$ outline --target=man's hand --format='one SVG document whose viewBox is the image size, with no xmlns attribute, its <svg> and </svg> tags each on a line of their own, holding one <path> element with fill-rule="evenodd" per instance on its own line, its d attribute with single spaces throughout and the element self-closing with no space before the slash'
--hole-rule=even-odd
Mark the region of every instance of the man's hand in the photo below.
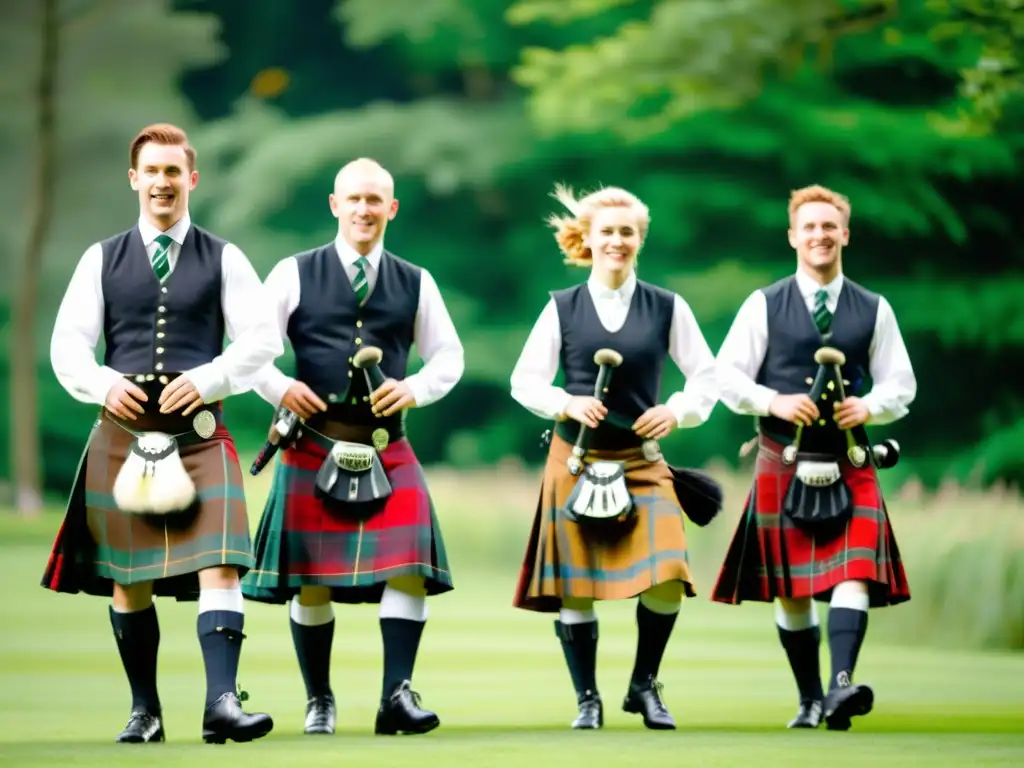
<svg viewBox="0 0 1024 768">
<path fill-rule="evenodd" d="M 124 420 L 137 420 L 136 414 L 132 412 L 144 413 L 144 407 L 139 403 L 148 401 L 146 394 L 137 386 L 127 379 L 122 377 L 113 384 L 107 394 L 104 406 L 108 412 Z"/>
<path fill-rule="evenodd" d="M 572 396 L 564 410 L 564 415 L 590 428 L 597 428 L 599 422 L 607 416 L 607 409 L 598 399 L 591 396 Z"/>
<path fill-rule="evenodd" d="M 204 403 L 195 385 L 183 373 L 167 384 L 162 391 L 158 401 L 160 405 L 160 413 L 167 414 L 186 406 L 181 415 L 186 416 Z"/>
<path fill-rule="evenodd" d="M 861 398 L 850 396 L 834 407 L 834 414 L 838 427 L 842 429 L 848 429 L 866 424 L 870 418 L 870 414 L 867 407 Z"/>
<path fill-rule="evenodd" d="M 678 425 L 675 414 L 665 404 L 652 407 L 640 416 L 632 426 L 633 431 L 642 438 L 659 439 L 667 437 Z"/>
<path fill-rule="evenodd" d="M 405 409 L 416 405 L 415 400 L 410 388 L 406 382 L 388 378 L 370 395 L 370 401 L 374 415 L 388 417 Z"/>
<path fill-rule="evenodd" d="M 820 417 L 819 409 L 807 394 L 780 395 L 774 397 L 769 408 L 770 414 L 782 420 L 798 424 L 809 426 Z"/>
<path fill-rule="evenodd" d="M 308 419 L 318 412 L 325 412 L 328 406 L 304 383 L 300 381 L 295 381 L 290 386 L 282 398 L 280 405 L 291 411 L 303 419 Z"/>
</svg>

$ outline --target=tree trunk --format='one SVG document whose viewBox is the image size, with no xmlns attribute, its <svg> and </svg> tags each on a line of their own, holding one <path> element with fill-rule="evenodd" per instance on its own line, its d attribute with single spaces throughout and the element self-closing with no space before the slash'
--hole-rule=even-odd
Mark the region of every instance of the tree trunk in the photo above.
<svg viewBox="0 0 1024 768">
<path fill-rule="evenodd" d="M 37 369 L 34 326 L 42 252 L 53 211 L 52 192 L 54 181 L 55 130 L 55 82 L 58 58 L 57 0 L 40 0 L 41 56 L 36 94 L 37 124 L 36 170 L 29 212 L 30 229 L 25 248 L 20 285 L 14 295 L 14 312 L 11 345 L 11 451 L 16 505 L 22 515 L 31 516 L 39 514 L 42 504 L 41 454 L 39 434 Z"/>
</svg>

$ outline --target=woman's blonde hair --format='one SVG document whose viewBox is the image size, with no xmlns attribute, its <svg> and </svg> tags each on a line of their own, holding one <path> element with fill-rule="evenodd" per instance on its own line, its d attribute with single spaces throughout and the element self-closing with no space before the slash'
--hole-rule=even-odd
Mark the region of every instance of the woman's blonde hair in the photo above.
<svg viewBox="0 0 1024 768">
<path fill-rule="evenodd" d="M 589 232 L 594 215 L 599 208 L 622 207 L 631 209 L 637 216 L 641 244 L 646 236 L 650 222 L 650 211 L 635 195 L 620 187 L 604 187 L 577 199 L 571 188 L 558 183 L 551 195 L 570 211 L 570 216 L 553 214 L 547 218 L 547 223 L 555 229 L 554 237 L 565 258 L 564 263 L 588 268 L 592 263 L 591 249 L 583 243 Z"/>
</svg>

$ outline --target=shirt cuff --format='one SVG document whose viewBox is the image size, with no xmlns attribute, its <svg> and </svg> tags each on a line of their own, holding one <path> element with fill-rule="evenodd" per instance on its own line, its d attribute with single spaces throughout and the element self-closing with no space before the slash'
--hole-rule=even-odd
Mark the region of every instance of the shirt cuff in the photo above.
<svg viewBox="0 0 1024 768">
<path fill-rule="evenodd" d="M 770 415 L 770 407 L 773 400 L 777 395 L 777 391 L 762 385 L 758 385 L 752 395 L 752 405 L 756 415 L 765 417 Z"/>
<path fill-rule="evenodd" d="M 93 399 L 96 404 L 104 405 L 108 394 L 113 385 L 124 377 L 121 373 L 107 366 L 102 366 L 98 368 L 95 378 L 90 384 L 90 390 L 87 394 Z"/>
<path fill-rule="evenodd" d="M 190 380 L 197 390 L 204 403 L 208 404 L 222 400 L 229 394 L 228 382 L 221 366 L 216 361 L 212 361 L 187 371 L 183 374 Z"/>
</svg>

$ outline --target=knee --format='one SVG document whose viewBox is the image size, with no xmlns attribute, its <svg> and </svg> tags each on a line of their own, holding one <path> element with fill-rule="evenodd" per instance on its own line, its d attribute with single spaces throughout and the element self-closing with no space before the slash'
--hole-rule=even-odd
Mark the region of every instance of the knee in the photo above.
<svg viewBox="0 0 1024 768">
<path fill-rule="evenodd" d="M 776 604 L 776 623 L 782 629 L 792 631 L 798 631 L 816 626 L 818 622 L 816 609 L 812 599 L 808 598 L 778 598 Z"/>
<path fill-rule="evenodd" d="M 670 615 L 679 612 L 684 595 L 682 582 L 672 581 L 656 585 L 644 591 L 640 596 L 640 601 L 643 606 L 654 613 Z"/>
<path fill-rule="evenodd" d="M 562 624 L 569 625 L 584 624 L 596 621 L 597 617 L 594 608 L 594 600 L 591 598 L 576 598 L 568 597 L 562 599 L 561 608 L 559 612 L 559 620 Z"/>
<path fill-rule="evenodd" d="M 152 603 L 153 586 L 151 581 L 129 585 L 114 584 L 113 589 L 112 603 L 115 611 L 121 613 L 132 613 L 147 609 Z"/>
<path fill-rule="evenodd" d="M 232 566 L 216 566 L 198 571 L 199 587 L 204 590 L 211 589 L 223 589 L 227 590 L 240 588 L 240 581 L 237 569 Z"/>
<path fill-rule="evenodd" d="M 834 587 L 830 602 L 831 608 L 845 608 L 855 610 L 868 611 L 870 602 L 867 582 L 858 580 L 848 580 L 840 583 Z"/>
<path fill-rule="evenodd" d="M 312 607 L 329 605 L 331 601 L 331 592 L 329 587 L 323 586 L 312 586 L 308 585 L 300 587 L 299 595 L 292 600 L 303 606 Z"/>
<path fill-rule="evenodd" d="M 387 580 L 387 585 L 389 588 L 413 597 L 421 598 L 426 596 L 426 590 L 424 578 L 420 576 L 407 575 L 397 577 Z"/>
</svg>

